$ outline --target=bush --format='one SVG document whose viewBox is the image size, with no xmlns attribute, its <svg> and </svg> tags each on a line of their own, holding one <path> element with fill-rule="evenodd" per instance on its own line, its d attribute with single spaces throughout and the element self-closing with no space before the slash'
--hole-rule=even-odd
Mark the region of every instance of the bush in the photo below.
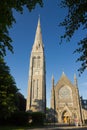
<svg viewBox="0 0 87 130">
<path fill-rule="evenodd" d="M 19 112 L 16 112 L 12 115 L 11 120 L 11 124 L 19 126 L 21 125 L 22 126 L 28 125 L 29 113 L 21 111 L 17 111 Z"/>
<path fill-rule="evenodd" d="M 32 121 L 32 125 L 36 126 L 40 126 L 44 125 L 45 115 L 44 113 L 38 112 L 33 112 L 32 114 L 31 112 Z"/>
<path fill-rule="evenodd" d="M 40 126 L 44 125 L 45 114 L 40 112 L 19 112 L 21 111 L 14 113 L 12 117 L 12 122 L 11 120 L 12 124 L 17 125 L 26 126 L 24 125 L 35 126 Z"/>
<path fill-rule="evenodd" d="M 26 125 L 31 126 L 40 126 L 44 125 L 45 115 L 44 113 L 38 112 L 28 112 L 18 111 L 14 113 L 11 115 L 12 116 L 6 119 L 0 119 L 0 125 L 8 125 L 23 126 L 28 126 Z"/>
</svg>

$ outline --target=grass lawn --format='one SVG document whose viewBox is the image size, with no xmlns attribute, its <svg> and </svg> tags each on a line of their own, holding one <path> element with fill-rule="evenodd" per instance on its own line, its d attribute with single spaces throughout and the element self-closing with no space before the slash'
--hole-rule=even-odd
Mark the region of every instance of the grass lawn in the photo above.
<svg viewBox="0 0 87 130">
<path fill-rule="evenodd" d="M 30 128 L 28 127 L 23 127 L 19 126 L 21 127 L 11 126 L 0 126 L 0 130 L 28 130 Z"/>
</svg>

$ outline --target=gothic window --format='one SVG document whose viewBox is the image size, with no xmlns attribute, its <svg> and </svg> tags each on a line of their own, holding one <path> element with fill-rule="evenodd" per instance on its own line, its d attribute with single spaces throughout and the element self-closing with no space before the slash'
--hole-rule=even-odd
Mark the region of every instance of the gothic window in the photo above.
<svg viewBox="0 0 87 130">
<path fill-rule="evenodd" d="M 33 57 L 33 67 L 36 67 L 36 57 Z"/>
<path fill-rule="evenodd" d="M 38 97 L 38 90 L 39 84 L 39 80 L 37 79 L 38 80 L 33 80 L 32 89 L 32 97 L 33 99 L 37 99 Z"/>
<path fill-rule="evenodd" d="M 39 43 L 39 47 L 40 49 L 40 45 Z"/>
<path fill-rule="evenodd" d="M 37 57 L 37 68 L 41 67 L 40 66 L 40 57 Z"/>
<path fill-rule="evenodd" d="M 38 99 L 38 86 L 39 80 L 37 78 L 37 95 L 36 95 Z"/>
<path fill-rule="evenodd" d="M 60 88 L 59 93 L 59 99 L 70 99 L 68 100 L 72 99 L 72 92 L 71 88 L 67 86 L 64 86 Z"/>
<path fill-rule="evenodd" d="M 36 50 L 38 50 L 38 46 L 36 46 Z"/>
<path fill-rule="evenodd" d="M 35 80 L 33 80 L 33 84 L 32 91 L 32 97 L 34 98 L 35 86 Z"/>
</svg>

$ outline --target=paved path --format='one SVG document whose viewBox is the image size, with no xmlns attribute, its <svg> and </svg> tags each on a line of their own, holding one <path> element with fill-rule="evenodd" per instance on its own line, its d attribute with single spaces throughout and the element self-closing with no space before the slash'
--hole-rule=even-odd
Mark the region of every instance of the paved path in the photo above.
<svg viewBox="0 0 87 130">
<path fill-rule="evenodd" d="M 65 126 L 61 127 L 63 126 L 59 127 L 55 127 L 55 125 L 53 128 L 53 126 L 49 128 L 45 127 L 47 128 L 40 128 L 28 129 L 29 130 L 87 130 L 87 126 L 83 126 L 81 127 L 82 126 L 75 127 L 77 126 Z"/>
</svg>

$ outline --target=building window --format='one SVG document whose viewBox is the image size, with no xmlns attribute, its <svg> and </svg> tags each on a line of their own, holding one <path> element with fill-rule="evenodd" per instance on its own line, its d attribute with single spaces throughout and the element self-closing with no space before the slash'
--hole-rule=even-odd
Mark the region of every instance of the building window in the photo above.
<svg viewBox="0 0 87 130">
<path fill-rule="evenodd" d="M 33 57 L 33 67 L 36 67 L 36 57 Z"/>
<path fill-rule="evenodd" d="M 41 67 L 40 66 L 40 57 L 37 57 L 37 68 Z"/>
<path fill-rule="evenodd" d="M 33 80 L 33 84 L 32 91 L 32 97 L 35 98 L 34 94 L 35 92 L 35 80 Z"/>
<path fill-rule="evenodd" d="M 37 99 L 38 97 L 38 90 L 39 84 L 39 80 L 37 79 L 38 80 L 33 80 L 32 89 L 32 97 L 33 99 Z"/>
<path fill-rule="evenodd" d="M 72 92 L 71 88 L 68 87 L 68 86 L 64 86 L 60 88 L 58 95 L 59 95 L 59 99 L 67 99 L 71 100 L 72 98 Z"/>
<path fill-rule="evenodd" d="M 39 80 L 37 78 L 37 88 L 36 92 L 37 90 L 37 95 L 36 95 L 38 99 L 38 86 Z"/>
</svg>

